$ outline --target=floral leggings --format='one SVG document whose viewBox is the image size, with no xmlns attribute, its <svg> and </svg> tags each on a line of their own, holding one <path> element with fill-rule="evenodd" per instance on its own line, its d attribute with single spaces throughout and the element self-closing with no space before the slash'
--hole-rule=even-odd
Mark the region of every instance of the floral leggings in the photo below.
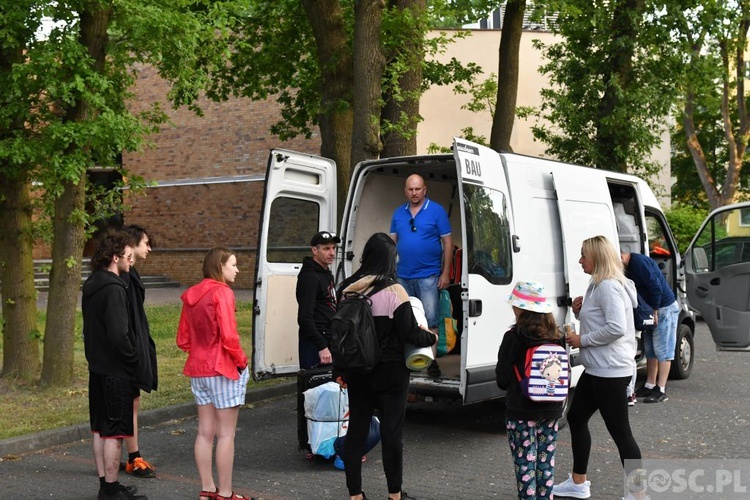
<svg viewBox="0 0 750 500">
<path fill-rule="evenodd" d="M 535 421 L 506 419 L 507 434 L 511 451 L 513 458 L 519 499 L 529 499 L 552 498 L 552 487 L 554 483 L 554 459 L 558 427 L 558 419 L 544 419 Z"/>
</svg>

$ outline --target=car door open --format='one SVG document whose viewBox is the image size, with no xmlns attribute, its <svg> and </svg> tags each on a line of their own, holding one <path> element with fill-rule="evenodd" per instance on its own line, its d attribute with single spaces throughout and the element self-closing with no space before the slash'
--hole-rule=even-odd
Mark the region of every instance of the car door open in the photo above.
<svg viewBox="0 0 750 500">
<path fill-rule="evenodd" d="M 687 283 L 687 295 L 690 306 L 700 313 L 708 326 L 718 350 L 750 350 L 750 202 L 723 207 L 712 212 L 704 222 L 690 244 L 685 256 L 685 271 Z"/>
</svg>

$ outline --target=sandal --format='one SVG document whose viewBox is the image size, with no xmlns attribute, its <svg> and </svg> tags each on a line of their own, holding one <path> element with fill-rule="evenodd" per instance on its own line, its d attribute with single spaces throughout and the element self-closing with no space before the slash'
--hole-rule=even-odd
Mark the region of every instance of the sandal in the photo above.
<svg viewBox="0 0 750 500">
<path fill-rule="evenodd" d="M 201 491 L 199 493 L 199 500 L 206 498 L 210 500 L 216 500 L 216 499 L 218 495 L 218 490 L 214 491 L 215 492 Z"/>
<path fill-rule="evenodd" d="M 240 495 L 235 494 L 237 493 L 232 492 L 231 496 L 227 497 L 222 496 L 217 494 L 219 493 L 217 491 L 215 498 L 217 500 L 249 500 L 245 497 Z"/>
</svg>

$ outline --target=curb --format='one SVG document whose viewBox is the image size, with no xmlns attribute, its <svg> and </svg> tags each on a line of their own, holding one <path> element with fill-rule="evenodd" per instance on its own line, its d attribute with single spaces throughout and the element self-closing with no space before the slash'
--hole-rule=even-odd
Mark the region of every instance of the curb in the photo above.
<svg viewBox="0 0 750 500">
<path fill-rule="evenodd" d="M 14 437 L 0 440 L 0 461 L 9 456 L 18 456 L 77 441 L 89 439 L 91 435 L 90 425 L 86 423 L 57 429 L 53 429 L 35 434 Z M 191 402 L 151 410 L 138 413 L 139 427 L 151 426 L 172 420 L 195 416 L 196 412 L 195 404 Z M 252 403 L 292 394 L 296 392 L 296 381 L 282 383 L 267 387 L 249 390 L 246 394 L 246 404 Z"/>
</svg>

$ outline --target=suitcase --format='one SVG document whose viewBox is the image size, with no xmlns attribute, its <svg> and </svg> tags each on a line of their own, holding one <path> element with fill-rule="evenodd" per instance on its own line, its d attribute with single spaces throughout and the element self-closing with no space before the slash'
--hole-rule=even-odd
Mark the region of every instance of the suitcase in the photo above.
<svg viewBox="0 0 750 500">
<path fill-rule="evenodd" d="M 309 454 L 311 451 L 308 441 L 307 420 L 305 416 L 304 399 L 304 391 L 311 388 L 316 387 L 332 380 L 332 367 L 330 366 L 317 367 L 305 370 L 300 370 L 297 375 L 297 421 L 298 449 Z"/>
</svg>

